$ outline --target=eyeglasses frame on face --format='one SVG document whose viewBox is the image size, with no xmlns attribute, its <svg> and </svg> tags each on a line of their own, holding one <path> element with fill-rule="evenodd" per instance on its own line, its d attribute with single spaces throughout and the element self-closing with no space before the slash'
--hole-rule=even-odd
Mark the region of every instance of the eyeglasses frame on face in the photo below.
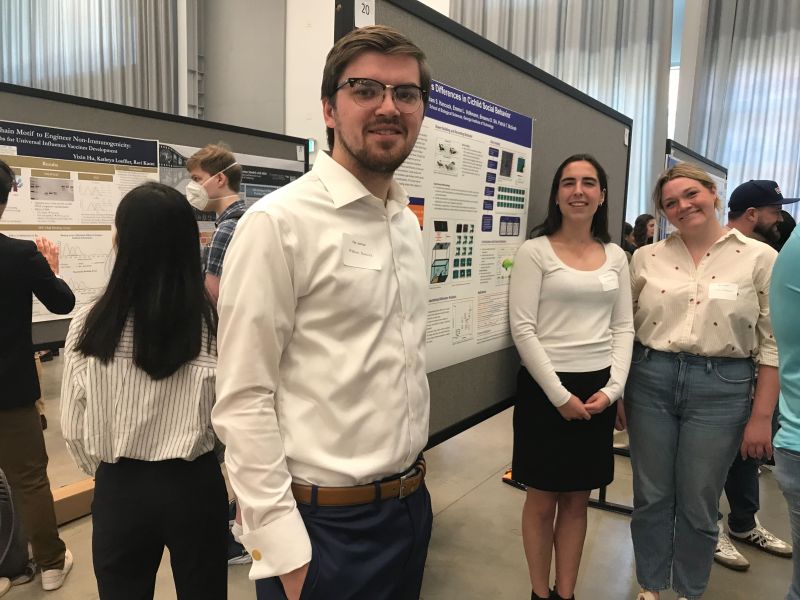
<svg viewBox="0 0 800 600">
<path fill-rule="evenodd" d="M 364 104 L 359 100 L 357 96 L 353 96 L 354 102 L 366 108 L 376 108 L 384 102 L 386 89 L 390 89 L 392 93 L 392 99 L 398 111 L 404 114 L 414 114 L 420 107 L 426 103 L 428 91 L 417 85 L 413 84 L 407 84 L 393 85 L 384 83 L 370 78 L 358 77 L 350 77 L 345 80 L 335 88 L 334 94 L 349 84 L 351 89 L 355 87 L 356 83 L 363 82 L 368 82 L 380 85 L 384 90 L 379 102 L 375 102 L 374 106 L 370 103 Z M 415 105 L 413 109 L 409 110 L 404 110 L 408 105 L 397 101 L 397 89 L 412 88 L 418 90 L 420 93 L 419 103 Z"/>
</svg>

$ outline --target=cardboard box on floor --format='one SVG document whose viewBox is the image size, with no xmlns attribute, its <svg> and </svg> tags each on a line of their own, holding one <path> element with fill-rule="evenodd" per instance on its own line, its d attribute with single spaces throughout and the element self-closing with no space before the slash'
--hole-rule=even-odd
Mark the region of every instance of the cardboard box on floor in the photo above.
<svg viewBox="0 0 800 600">
<path fill-rule="evenodd" d="M 94 491 L 94 479 L 90 478 L 89 478 L 51 490 L 54 499 L 56 518 L 59 526 L 87 515 L 90 514 Z"/>
</svg>

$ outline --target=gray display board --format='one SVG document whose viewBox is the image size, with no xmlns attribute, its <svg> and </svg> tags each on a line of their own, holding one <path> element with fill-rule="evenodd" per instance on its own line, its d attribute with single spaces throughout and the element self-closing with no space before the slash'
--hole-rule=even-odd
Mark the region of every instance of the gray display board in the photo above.
<svg viewBox="0 0 800 600">
<path fill-rule="evenodd" d="M 665 155 L 671 156 L 682 162 L 687 162 L 700 167 L 710 174 L 725 180 L 727 180 L 727 168 L 703 156 L 687 147 L 673 140 L 669 139 L 666 142 Z"/>
<path fill-rule="evenodd" d="M 544 220 L 552 178 L 558 165 L 568 156 L 578 153 L 589 153 L 597 157 L 609 175 L 609 222 L 612 240 L 619 240 L 625 212 L 625 197 L 629 160 L 629 137 L 632 120 L 549 75 L 424 5 L 410 0 L 377 0 L 375 23 L 391 26 L 405 33 L 424 50 L 430 63 L 434 79 L 534 118 L 530 208 L 528 218 L 529 228 Z M 431 400 L 431 446 L 510 406 L 515 389 L 519 358 L 514 348 L 508 348 L 429 373 Z M 338 14 L 337 33 L 351 29 L 341 22 L 352 17 L 352 13 L 342 9 Z"/>
<path fill-rule="evenodd" d="M 231 146 L 235 152 L 271 158 L 303 161 L 308 171 L 308 154 L 306 140 L 277 134 L 128 107 L 0 83 L 0 120 L 129 137 L 159 140 L 187 146 L 201 147 L 207 144 L 222 141 Z M 68 318 L 33 324 L 33 343 L 38 347 L 57 347 L 64 342 L 69 322 Z"/>
</svg>

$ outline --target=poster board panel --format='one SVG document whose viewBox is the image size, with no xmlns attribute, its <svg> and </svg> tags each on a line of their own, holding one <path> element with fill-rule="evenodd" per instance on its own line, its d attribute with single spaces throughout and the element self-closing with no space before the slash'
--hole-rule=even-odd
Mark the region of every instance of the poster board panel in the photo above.
<svg viewBox="0 0 800 600">
<path fill-rule="evenodd" d="M 162 140 L 193 147 L 201 147 L 208 143 L 223 141 L 238 153 L 270 159 L 281 165 L 293 165 L 289 170 L 301 173 L 308 170 L 307 140 L 278 134 L 129 107 L 8 84 L 0 82 L 0 121 L 29 125 L 29 129 L 89 132 L 97 139 L 109 138 L 119 140 Z M 30 180 L 34 170 L 51 172 L 52 177 L 39 177 L 35 193 L 44 198 L 51 192 L 67 193 L 71 185 L 73 195 L 78 186 L 89 190 L 85 196 L 86 207 L 89 212 L 106 215 L 101 222 L 85 223 L 58 223 L 64 227 L 47 233 L 57 238 L 70 250 L 76 246 L 60 238 L 78 235 L 68 227 L 92 225 L 105 228 L 103 232 L 92 232 L 95 237 L 104 235 L 108 238 L 98 241 L 106 250 L 110 243 L 108 216 L 113 213 L 114 201 L 118 202 L 122 188 L 114 182 L 102 181 L 110 174 L 98 172 L 96 160 L 95 167 L 71 169 L 72 165 L 64 163 L 63 168 L 45 167 L 38 169 L 33 165 L 27 167 L 28 195 L 33 191 Z M 50 318 L 34 324 L 32 331 L 34 344 L 39 348 L 58 347 L 65 340 L 69 318 Z M 17 236 L 36 236 L 36 231 L 29 229 L 24 233 L 18 230 L 21 223 L 9 223 L 8 218 L 12 216 L 14 203 L 9 201 L 8 213 L 0 223 L 2 227 L 17 227 Z M 17 151 L 18 144 L 0 143 L 0 154 L 24 154 Z M 55 212 L 60 220 L 81 219 L 62 206 Z M 129 165 L 127 177 L 132 181 L 138 177 L 135 165 Z M 93 268 L 101 269 L 100 252 L 93 252 Z M 41 145 L 38 151 L 27 152 L 37 156 L 43 154 Z M 93 178 L 79 177 L 79 173 L 93 174 Z M 81 284 L 91 285 L 85 278 L 78 278 Z M 121 176 L 121 170 L 117 169 L 109 175 Z M 157 179 L 158 172 L 147 176 Z M 109 193 L 109 184 L 117 191 Z"/>
<path fill-rule="evenodd" d="M 413 0 L 377 0 L 375 23 L 392 26 L 408 35 L 426 54 L 434 79 L 446 85 L 533 119 L 532 149 L 527 171 L 526 221 L 528 229 L 544 220 L 552 177 L 558 165 L 568 156 L 579 153 L 593 154 L 605 168 L 609 177 L 609 226 L 612 240 L 619 240 L 624 219 L 630 149 L 628 143 L 632 120 L 538 69 L 432 9 Z M 516 375 L 520 365 L 518 356 L 513 346 L 489 352 L 430 372 L 431 402 L 430 444 L 434 445 L 510 405 L 516 385 Z M 337 33 L 349 30 L 337 21 Z"/>
</svg>

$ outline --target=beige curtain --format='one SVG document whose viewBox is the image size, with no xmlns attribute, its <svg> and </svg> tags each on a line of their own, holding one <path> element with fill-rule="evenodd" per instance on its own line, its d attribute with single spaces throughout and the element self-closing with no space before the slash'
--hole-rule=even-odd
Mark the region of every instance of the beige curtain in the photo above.
<svg viewBox="0 0 800 600">
<path fill-rule="evenodd" d="M 0 5 L 0 80 L 4 82 L 170 113 L 178 113 L 177 80 L 177 0 L 1 0 Z"/>
<path fill-rule="evenodd" d="M 785 197 L 800 198 L 800 2 L 796 0 L 709 0 L 704 43 L 699 46 L 689 133 L 689 146 L 728 168 L 728 191 L 750 179 L 768 179 L 777 181 Z M 784 207 L 798 218 L 800 207 L 795 204 Z"/>
<path fill-rule="evenodd" d="M 663 167 L 667 128 L 669 72 L 672 20 L 672 0 L 451 0 L 451 17 L 477 33 L 633 119 L 629 184 L 627 192 L 627 219 L 630 223 L 641 213 L 653 211 L 649 208 L 650 186 Z"/>
</svg>

